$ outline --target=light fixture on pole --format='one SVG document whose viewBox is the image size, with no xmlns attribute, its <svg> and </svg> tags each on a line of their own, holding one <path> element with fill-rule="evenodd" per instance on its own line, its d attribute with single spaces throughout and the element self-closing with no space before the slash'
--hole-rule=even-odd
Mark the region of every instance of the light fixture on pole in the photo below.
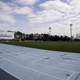
<svg viewBox="0 0 80 80">
<path fill-rule="evenodd" d="M 72 28 L 73 24 L 70 24 L 70 36 L 72 41 L 73 36 L 72 35 Z"/>
<path fill-rule="evenodd" d="M 49 35 L 51 35 L 51 27 L 49 27 Z"/>
</svg>

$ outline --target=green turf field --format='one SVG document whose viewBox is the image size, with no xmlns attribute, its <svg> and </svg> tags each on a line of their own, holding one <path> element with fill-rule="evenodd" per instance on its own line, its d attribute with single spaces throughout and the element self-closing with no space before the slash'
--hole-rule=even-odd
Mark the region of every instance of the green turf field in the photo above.
<svg viewBox="0 0 80 80">
<path fill-rule="evenodd" d="M 29 41 L 21 42 L 15 41 L 12 41 L 8 42 L 4 42 L 4 43 L 17 45 L 22 46 L 36 48 L 45 49 L 49 50 L 60 51 L 71 52 L 75 52 L 80 53 L 80 42 L 62 42 L 60 41 L 56 42 L 42 41 Z"/>
</svg>

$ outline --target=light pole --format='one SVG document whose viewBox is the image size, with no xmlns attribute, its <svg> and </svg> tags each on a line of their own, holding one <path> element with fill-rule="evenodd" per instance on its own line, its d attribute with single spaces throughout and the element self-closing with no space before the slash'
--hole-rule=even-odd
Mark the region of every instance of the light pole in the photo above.
<svg viewBox="0 0 80 80">
<path fill-rule="evenodd" d="M 73 38 L 72 33 L 72 28 L 73 24 L 70 24 L 70 34 L 71 42 Z"/>
<path fill-rule="evenodd" d="M 51 27 L 49 27 L 49 35 L 51 35 Z"/>
</svg>

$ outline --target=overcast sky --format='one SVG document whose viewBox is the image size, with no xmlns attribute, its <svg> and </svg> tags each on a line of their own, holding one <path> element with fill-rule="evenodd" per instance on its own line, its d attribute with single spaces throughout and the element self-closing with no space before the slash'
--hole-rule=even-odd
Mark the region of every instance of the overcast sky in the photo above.
<svg viewBox="0 0 80 80">
<path fill-rule="evenodd" d="M 80 32 L 80 0 L 0 0 L 0 30 L 11 30 L 15 31 L 19 30 L 26 33 L 31 33 L 31 32 L 35 33 L 39 32 L 37 33 L 48 33 L 48 28 L 51 27 L 52 27 L 52 34 L 60 34 L 69 35 L 69 24 L 73 23 L 73 32 L 74 36 L 75 34 Z"/>
</svg>

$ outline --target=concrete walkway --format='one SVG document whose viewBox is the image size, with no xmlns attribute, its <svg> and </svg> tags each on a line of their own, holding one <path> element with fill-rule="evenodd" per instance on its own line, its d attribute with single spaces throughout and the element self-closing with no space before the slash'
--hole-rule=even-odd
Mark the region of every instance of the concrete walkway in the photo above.
<svg viewBox="0 0 80 80">
<path fill-rule="evenodd" d="M 29 48 L 17 46 L 2 44 L 0 44 L 0 69 L 5 71 L 7 72 L 11 75 L 15 77 L 16 77 L 15 80 L 16 80 L 17 77 L 17 79 L 22 80 L 80 80 L 80 54 L 74 53 L 61 52 L 57 51 L 52 51 L 37 49 L 33 48 Z M 1 76 L 1 72 L 0 74 Z M 8 80 L 7 78 L 6 80 Z"/>
</svg>

